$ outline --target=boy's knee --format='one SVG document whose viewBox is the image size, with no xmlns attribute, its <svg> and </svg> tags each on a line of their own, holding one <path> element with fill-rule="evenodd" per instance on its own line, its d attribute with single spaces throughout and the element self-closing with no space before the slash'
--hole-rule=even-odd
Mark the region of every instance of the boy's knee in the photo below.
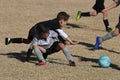
<svg viewBox="0 0 120 80">
<path fill-rule="evenodd" d="M 60 50 L 61 49 L 62 49 L 66 46 L 62 43 L 59 43 Z"/>
<path fill-rule="evenodd" d="M 101 13 L 103 13 L 103 18 L 106 19 L 108 15 L 107 11 Z"/>
</svg>

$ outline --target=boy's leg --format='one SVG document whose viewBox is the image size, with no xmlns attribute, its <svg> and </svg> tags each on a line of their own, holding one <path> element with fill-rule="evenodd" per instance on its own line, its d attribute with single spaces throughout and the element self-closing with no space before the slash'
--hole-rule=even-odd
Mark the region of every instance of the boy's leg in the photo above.
<svg viewBox="0 0 120 80">
<path fill-rule="evenodd" d="M 82 14 L 81 12 L 81 16 L 87 17 L 91 16 L 90 13 L 91 12 L 83 12 Z"/>
<path fill-rule="evenodd" d="M 23 38 L 5 38 L 5 45 L 7 45 L 11 43 L 23 43 L 28 44 L 32 41 L 31 40 Z"/>
<path fill-rule="evenodd" d="M 110 28 L 108 19 L 104 19 L 106 20 L 103 20 L 105 27 L 105 28 L 107 32 L 111 32 L 112 30 L 112 28 Z"/>
<path fill-rule="evenodd" d="M 46 61 L 45 63 L 45 59 L 44 59 L 42 54 L 43 54 L 38 47 L 35 47 L 34 50 L 35 53 L 38 58 L 39 62 L 39 65 L 47 65 Z"/>
<path fill-rule="evenodd" d="M 57 48 L 59 43 L 61 43 L 57 41 L 55 42 L 54 42 L 52 46 L 48 49 L 46 49 L 46 53 L 43 53 L 44 60 L 45 59 L 46 59 L 48 55 L 50 55 L 56 52 L 60 51 L 61 50 Z"/>
<path fill-rule="evenodd" d="M 84 12 L 78 11 L 76 17 L 76 21 L 79 20 L 82 16 L 87 17 L 91 16 L 90 13 L 91 12 Z"/>
<path fill-rule="evenodd" d="M 76 66 L 76 65 L 72 57 L 70 52 L 69 51 L 65 46 L 62 50 L 66 57 L 69 62 L 69 65 L 72 66 Z"/>
<path fill-rule="evenodd" d="M 107 32 L 111 32 L 112 30 L 112 28 L 110 28 L 108 19 L 107 18 L 108 15 L 107 12 L 102 12 L 103 14 L 103 20 L 105 27 L 105 28 Z"/>
<path fill-rule="evenodd" d="M 120 19 L 119 19 L 118 25 L 116 26 L 116 29 L 114 31 L 113 30 L 111 32 L 107 33 L 105 36 L 102 37 L 99 37 L 100 36 L 96 37 L 96 42 L 94 46 L 95 49 L 98 49 L 99 48 L 99 46 L 102 42 L 110 39 L 118 35 L 120 31 L 120 26 L 119 23 L 120 23 Z M 107 20 L 106 23 L 107 23 Z M 119 17 L 120 18 L 120 17 Z"/>
<path fill-rule="evenodd" d="M 110 32 L 105 35 L 106 36 L 98 37 L 100 36 L 96 37 L 96 42 L 94 46 L 95 49 L 98 49 L 100 44 L 104 41 L 108 40 L 116 36 L 115 31 L 114 32 Z"/>
<path fill-rule="evenodd" d="M 5 44 L 7 45 L 11 43 L 22 43 L 23 38 L 5 38 Z"/>
<path fill-rule="evenodd" d="M 58 45 L 58 49 L 61 50 L 62 50 L 66 57 L 69 62 L 69 65 L 72 66 L 76 66 L 74 61 L 72 57 L 70 52 L 69 51 L 65 46 L 63 43 L 59 43 Z"/>
<path fill-rule="evenodd" d="M 96 42 L 94 48 L 97 49 L 98 49 L 100 44 L 104 41 L 108 40 L 120 34 L 120 14 L 119 16 L 119 20 L 117 25 L 116 26 L 115 30 L 106 34 L 106 35 L 102 37 L 98 37 L 96 38 Z"/>
<path fill-rule="evenodd" d="M 85 17 L 95 16 L 99 13 L 95 10 L 88 12 L 84 12 L 78 11 L 76 17 L 76 21 L 80 19 L 82 16 Z"/>
<path fill-rule="evenodd" d="M 72 57 L 70 53 L 67 48 L 65 48 L 64 44 L 59 42 L 55 42 L 50 48 L 46 50 L 48 52 L 44 53 L 43 54 L 44 58 L 46 59 L 48 55 L 52 54 L 61 50 L 62 50 L 66 57 L 69 62 L 70 66 L 75 66 L 75 62 L 74 62 Z"/>
<path fill-rule="evenodd" d="M 70 52 L 69 51 L 65 46 L 62 50 L 66 57 L 68 61 L 73 61 L 73 59 Z"/>
<path fill-rule="evenodd" d="M 114 37 L 115 37 L 115 33 L 113 32 L 109 32 L 109 33 L 102 37 L 101 38 L 101 42 L 108 40 Z"/>
<path fill-rule="evenodd" d="M 45 61 L 42 55 L 43 53 L 39 50 L 40 49 L 36 47 L 35 49 L 34 47 L 34 51 L 36 55 L 37 56 L 39 61 L 41 61 L 45 62 Z"/>
<path fill-rule="evenodd" d="M 103 42 L 104 41 L 105 41 L 112 38 L 116 36 L 120 33 L 120 15 L 119 17 L 119 21 L 117 25 L 116 26 L 115 30 L 105 35 L 106 36 L 101 37 Z"/>
</svg>

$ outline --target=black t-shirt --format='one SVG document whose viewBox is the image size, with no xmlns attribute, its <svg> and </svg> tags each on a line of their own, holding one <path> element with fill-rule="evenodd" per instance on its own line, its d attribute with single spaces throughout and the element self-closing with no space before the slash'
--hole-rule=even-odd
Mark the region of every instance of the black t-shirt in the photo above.
<svg viewBox="0 0 120 80">
<path fill-rule="evenodd" d="M 61 29 L 61 25 L 59 24 L 59 20 L 55 18 L 55 19 L 50 20 L 37 23 L 36 26 L 39 26 L 41 24 L 50 29 L 51 30 Z"/>
<path fill-rule="evenodd" d="M 57 29 L 61 29 L 61 25 L 59 24 L 59 20 L 56 18 L 51 20 L 40 22 L 34 25 L 29 31 L 28 38 L 31 38 L 31 40 L 36 33 L 35 27 L 36 29 L 36 27 L 41 25 L 41 24 L 46 27 L 50 29 L 51 30 L 57 31 L 55 30 Z"/>
</svg>

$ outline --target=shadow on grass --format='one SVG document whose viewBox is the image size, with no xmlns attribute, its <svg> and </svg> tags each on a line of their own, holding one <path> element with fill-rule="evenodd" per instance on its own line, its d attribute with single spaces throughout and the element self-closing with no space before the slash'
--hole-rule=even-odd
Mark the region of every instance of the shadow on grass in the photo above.
<svg viewBox="0 0 120 80">
<path fill-rule="evenodd" d="M 65 25 L 70 26 L 66 28 L 85 28 L 86 29 L 87 28 L 88 30 L 89 26 L 84 25 L 80 25 L 73 23 L 68 23 Z"/>
<path fill-rule="evenodd" d="M 95 51 L 94 46 L 95 45 L 85 42 L 79 42 L 78 44 L 85 46 L 89 49 L 87 50 L 94 51 Z M 100 46 L 99 49 L 96 50 L 104 50 L 110 52 L 117 53 L 115 54 L 120 54 L 120 52 L 115 51 L 104 48 Z"/>
<path fill-rule="evenodd" d="M 103 30 L 92 28 L 89 26 L 82 24 L 83 25 L 72 23 L 68 23 L 65 25 L 69 26 L 66 28 L 77 28 L 88 29 L 94 31 L 100 31 L 105 32 L 105 30 Z"/>
<path fill-rule="evenodd" d="M 0 55 L 7 56 L 9 58 L 14 58 L 22 62 L 25 62 L 26 52 L 25 51 L 21 51 L 21 53 L 13 52 L 4 54 L 0 54 Z"/>
<path fill-rule="evenodd" d="M 71 26 L 70 27 L 75 28 L 81 28 L 80 25 L 75 24 L 71 23 L 67 23 L 67 26 Z M 68 27 L 66 27 L 68 28 L 70 28 Z"/>
<path fill-rule="evenodd" d="M 21 53 L 15 52 L 13 52 L 4 54 L 0 54 L 0 55 L 5 56 L 7 56 L 9 58 L 14 58 L 22 62 L 26 62 L 26 56 L 27 52 L 23 51 L 19 52 Z M 60 59 L 52 58 L 48 58 L 50 59 L 49 63 L 61 64 L 62 65 L 68 65 L 66 64 L 65 64 L 61 62 L 58 62 L 58 59 L 60 61 Z M 31 55 L 29 63 L 33 63 L 37 65 L 39 64 L 35 62 L 39 60 L 37 58 L 33 53 L 32 56 Z M 56 60 L 56 61 L 55 62 L 55 60 Z"/>
<path fill-rule="evenodd" d="M 73 55 L 73 57 L 78 57 L 79 59 L 79 61 L 91 62 L 99 64 L 98 63 L 98 59 L 93 58 L 89 58 L 76 55 Z M 118 65 L 111 63 L 110 67 L 113 69 L 120 70 L 120 67 Z M 102 67 L 94 65 L 91 66 L 97 68 L 102 68 Z"/>
</svg>

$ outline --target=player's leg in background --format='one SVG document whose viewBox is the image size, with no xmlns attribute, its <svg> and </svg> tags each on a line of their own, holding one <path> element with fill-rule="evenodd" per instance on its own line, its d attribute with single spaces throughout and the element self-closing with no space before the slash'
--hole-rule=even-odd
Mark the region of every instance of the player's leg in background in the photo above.
<svg viewBox="0 0 120 80">
<path fill-rule="evenodd" d="M 76 16 L 76 20 L 78 20 L 82 17 L 86 17 L 95 16 L 97 15 L 97 12 L 94 10 L 89 12 L 84 12 L 78 11 Z"/>
<path fill-rule="evenodd" d="M 99 36 L 96 37 L 96 42 L 94 46 L 94 49 L 98 49 L 100 44 L 104 41 L 108 40 L 114 37 L 115 35 L 115 33 L 114 32 L 110 32 L 105 35 L 101 37 Z"/>
<path fill-rule="evenodd" d="M 102 12 L 103 14 L 103 20 L 105 27 L 105 28 L 107 32 L 111 32 L 112 30 L 112 29 L 109 24 L 108 17 L 108 13 L 106 12 Z"/>
<path fill-rule="evenodd" d="M 101 37 L 97 36 L 96 38 L 96 42 L 94 46 L 95 49 L 98 49 L 100 44 L 104 41 L 108 40 L 114 37 L 119 35 L 120 33 L 120 17 L 119 15 L 119 20 L 117 25 L 116 26 L 115 30 L 106 34 L 106 35 Z"/>
<path fill-rule="evenodd" d="M 28 44 L 32 41 L 31 40 L 23 38 L 10 38 L 6 37 L 5 40 L 5 45 L 7 45 L 11 43 L 23 43 Z"/>
<path fill-rule="evenodd" d="M 114 31 L 110 32 L 109 33 L 102 37 L 102 41 L 105 41 L 119 35 L 120 33 L 120 15 L 119 17 L 118 24 L 116 26 Z"/>
</svg>

